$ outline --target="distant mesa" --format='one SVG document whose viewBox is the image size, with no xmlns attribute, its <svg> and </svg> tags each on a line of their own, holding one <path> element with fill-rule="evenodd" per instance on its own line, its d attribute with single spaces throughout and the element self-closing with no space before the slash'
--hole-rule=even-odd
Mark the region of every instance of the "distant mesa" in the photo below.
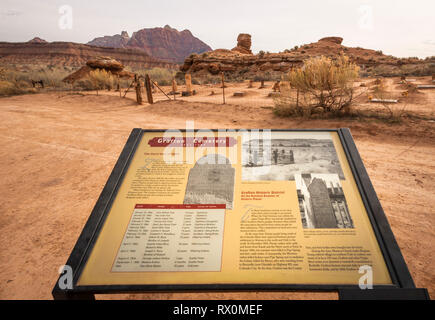
<svg viewBox="0 0 435 320">
<path fill-rule="evenodd" d="M 38 37 L 34 37 L 34 38 L 28 41 L 28 43 L 48 43 L 47 41 Z"/>
<path fill-rule="evenodd" d="M 212 50 L 212 48 L 199 39 L 193 36 L 189 30 L 179 31 L 167 25 L 162 28 L 145 28 L 134 32 L 130 38 L 126 31 L 112 36 L 106 36 L 93 39 L 88 44 L 93 46 L 119 48 L 131 48 L 138 49 L 145 52 L 152 57 L 159 59 L 177 63 L 183 62 L 186 57 L 193 53 L 200 54 Z"/>
<path fill-rule="evenodd" d="M 174 69 L 178 67 L 176 64 L 170 62 L 157 59 L 138 49 L 126 48 L 97 47 L 88 45 L 70 42 L 47 42 L 39 38 L 35 38 L 28 42 L 13 43 L 9 42 L 0 42 L 0 64 L 45 65 L 76 67 L 80 67 L 97 56 L 109 56 L 115 59 L 124 65 L 134 68 L 152 68 L 156 67 Z"/>
</svg>

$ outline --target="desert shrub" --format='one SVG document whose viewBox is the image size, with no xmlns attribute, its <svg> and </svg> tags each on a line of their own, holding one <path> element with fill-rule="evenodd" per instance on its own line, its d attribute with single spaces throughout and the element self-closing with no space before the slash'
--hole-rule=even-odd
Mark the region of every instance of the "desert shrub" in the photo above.
<svg viewBox="0 0 435 320">
<path fill-rule="evenodd" d="M 29 91 L 25 89 L 21 87 L 20 87 L 15 83 L 9 81 L 1 80 L 0 81 L 0 96 L 11 96 L 19 94 L 23 94 L 28 92 Z"/>
<path fill-rule="evenodd" d="M 4 71 L 1 77 L 4 80 L 14 83 L 20 83 L 19 87 L 23 88 L 25 87 L 32 88 L 32 80 L 37 81 L 42 80 L 45 88 L 63 88 L 67 85 L 61 80 L 68 75 L 71 71 L 65 68 L 44 67 L 35 69 L 21 70 L 9 69 Z"/>
<path fill-rule="evenodd" d="M 76 81 L 74 84 L 74 88 L 78 90 L 88 91 L 95 90 L 93 83 L 89 80 L 91 79 L 83 79 Z"/>
<path fill-rule="evenodd" d="M 176 80 L 181 82 L 184 81 L 185 77 L 185 73 L 180 71 L 179 71 L 175 73 L 175 76 L 174 76 Z"/>
<path fill-rule="evenodd" d="M 174 78 L 176 74 L 176 70 L 155 67 L 155 68 L 150 69 L 140 72 L 140 74 L 144 76 L 146 74 L 150 75 L 151 80 L 162 86 L 166 85 L 170 85 L 172 83 L 172 79 Z M 183 77 L 184 79 L 184 75 L 183 73 Z"/>
<path fill-rule="evenodd" d="M 283 92 L 280 98 L 275 99 L 275 111 L 279 114 L 288 115 L 292 114 L 309 116 L 317 111 L 331 113 L 337 113 L 343 111 L 349 112 L 354 95 L 353 83 L 358 76 L 359 68 L 356 64 L 352 63 L 347 56 L 342 55 L 335 61 L 324 56 L 312 58 L 305 61 L 303 67 L 292 70 L 288 75 L 288 80 L 293 88 L 297 90 L 296 97 L 289 92 Z"/>
<path fill-rule="evenodd" d="M 92 85 L 92 88 L 97 91 L 97 96 L 98 94 L 98 90 L 106 89 L 110 90 L 113 86 L 115 82 L 115 79 L 113 75 L 109 72 L 103 69 L 95 69 L 89 73 L 89 80 Z"/>
<path fill-rule="evenodd" d="M 259 58 L 263 58 L 265 54 L 266 53 L 262 50 L 260 50 L 258 54 Z"/>
</svg>

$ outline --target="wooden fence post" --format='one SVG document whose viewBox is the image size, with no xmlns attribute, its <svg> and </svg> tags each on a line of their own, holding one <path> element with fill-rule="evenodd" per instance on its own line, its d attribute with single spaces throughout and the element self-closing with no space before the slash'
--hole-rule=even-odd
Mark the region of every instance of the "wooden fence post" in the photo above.
<svg viewBox="0 0 435 320">
<path fill-rule="evenodd" d="M 119 95 L 121 99 L 122 97 L 122 96 L 120 84 L 120 78 L 118 74 L 117 76 L 117 90 L 119 91 Z"/>
<path fill-rule="evenodd" d="M 147 97 L 148 103 L 153 104 L 153 100 L 151 84 L 150 78 L 148 74 L 146 74 L 145 77 L 145 86 L 147 94 Z"/>
<path fill-rule="evenodd" d="M 223 104 L 225 104 L 225 89 L 224 91 L 225 87 L 224 78 L 224 74 L 225 73 L 221 72 L 222 87 L 223 93 Z"/>
<path fill-rule="evenodd" d="M 298 109 L 299 105 L 299 89 L 297 89 L 297 95 L 296 106 Z"/>
<path fill-rule="evenodd" d="M 136 96 L 137 102 L 140 106 L 142 103 L 142 98 L 141 89 L 141 85 L 139 80 L 137 76 L 138 75 L 135 75 L 136 87 Z"/>
<path fill-rule="evenodd" d="M 186 91 L 189 92 L 190 95 L 192 91 L 192 89 L 191 74 L 187 73 L 186 72 L 185 77 Z"/>
</svg>

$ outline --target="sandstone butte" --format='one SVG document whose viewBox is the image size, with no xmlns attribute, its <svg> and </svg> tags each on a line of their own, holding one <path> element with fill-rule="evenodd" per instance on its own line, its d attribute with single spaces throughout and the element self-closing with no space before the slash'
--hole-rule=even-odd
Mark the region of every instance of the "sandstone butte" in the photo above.
<svg viewBox="0 0 435 320">
<path fill-rule="evenodd" d="M 251 36 L 247 34 L 240 34 L 237 39 L 237 46 L 231 50 L 219 49 L 199 55 L 194 53 L 185 59 L 184 64 L 180 67 L 180 71 L 199 77 L 209 74 L 216 75 L 222 72 L 229 76 L 246 78 L 264 75 L 266 73 L 279 79 L 283 72 L 288 72 L 291 68 L 303 65 L 303 61 L 311 57 L 323 55 L 335 59 L 341 54 L 347 55 L 350 59 L 361 67 L 361 71 L 374 76 L 378 70 L 374 67 L 382 66 L 382 72 L 393 75 L 396 71 L 406 76 L 408 72 L 419 72 L 423 75 L 433 74 L 434 57 L 423 60 L 416 58 L 397 58 L 389 55 L 385 55 L 380 51 L 355 47 L 349 47 L 342 45 L 343 37 L 325 37 L 314 43 L 308 44 L 278 53 L 267 53 L 251 54 Z M 401 67 L 406 66 L 406 71 Z"/>
<path fill-rule="evenodd" d="M 96 38 L 86 44 L 94 46 L 120 48 L 131 48 L 143 51 L 152 57 L 176 63 L 182 63 L 186 57 L 193 53 L 199 54 L 212 50 L 209 46 L 199 39 L 193 36 L 189 30 L 179 31 L 167 25 L 162 28 L 145 28 L 133 33 L 131 39 L 126 31 L 116 35 Z"/>
</svg>

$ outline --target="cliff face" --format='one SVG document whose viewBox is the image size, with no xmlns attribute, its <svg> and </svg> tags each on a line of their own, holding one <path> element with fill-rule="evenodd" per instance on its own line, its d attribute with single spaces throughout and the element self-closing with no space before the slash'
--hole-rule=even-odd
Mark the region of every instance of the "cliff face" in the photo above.
<svg viewBox="0 0 435 320">
<path fill-rule="evenodd" d="M 93 40 L 87 43 L 89 45 L 101 47 L 121 48 L 125 48 L 130 38 L 127 32 L 126 31 L 122 31 L 122 33 L 111 36 L 105 36 L 96 38 Z"/>
<path fill-rule="evenodd" d="M 93 46 L 68 42 L 54 42 L 50 43 L 38 42 L 16 43 L 0 42 L 0 63 L 9 64 L 49 65 L 77 67 L 82 66 L 89 60 L 97 56 L 109 56 L 119 61 L 123 64 L 135 68 L 150 68 L 154 67 L 171 68 L 176 68 L 176 65 L 168 62 L 159 60 L 150 56 L 144 52 L 136 49 L 114 48 L 95 47 Z"/>
<path fill-rule="evenodd" d="M 417 58 L 398 58 L 382 54 L 382 52 L 368 49 L 347 47 L 341 44 L 343 38 L 337 37 L 327 37 L 321 39 L 317 42 L 300 46 L 293 49 L 278 53 L 266 53 L 262 52 L 255 55 L 236 50 L 241 45 L 232 50 L 220 49 L 209 52 L 203 55 L 192 55 L 185 59 L 184 63 L 180 68 L 181 71 L 194 74 L 198 76 L 209 74 L 217 74 L 224 71 L 228 76 L 249 78 L 257 76 L 261 77 L 266 74 L 268 78 L 273 78 L 280 79 L 281 75 L 287 72 L 293 67 L 303 66 L 303 61 L 309 58 L 323 55 L 335 59 L 341 54 L 349 56 L 350 60 L 354 62 L 360 66 L 362 72 L 368 75 L 380 75 L 417 74 L 415 75 L 433 74 L 430 65 L 433 61 L 421 60 Z"/>
<path fill-rule="evenodd" d="M 201 53 L 212 50 L 209 46 L 196 37 L 188 30 L 179 31 L 167 25 L 163 28 L 145 28 L 133 33 L 130 39 L 125 31 L 119 35 L 100 37 L 88 42 L 89 45 L 119 48 L 132 48 L 141 50 L 145 52 L 149 55 L 155 58 L 178 63 L 183 62 L 186 57 L 193 53 Z"/>
</svg>

